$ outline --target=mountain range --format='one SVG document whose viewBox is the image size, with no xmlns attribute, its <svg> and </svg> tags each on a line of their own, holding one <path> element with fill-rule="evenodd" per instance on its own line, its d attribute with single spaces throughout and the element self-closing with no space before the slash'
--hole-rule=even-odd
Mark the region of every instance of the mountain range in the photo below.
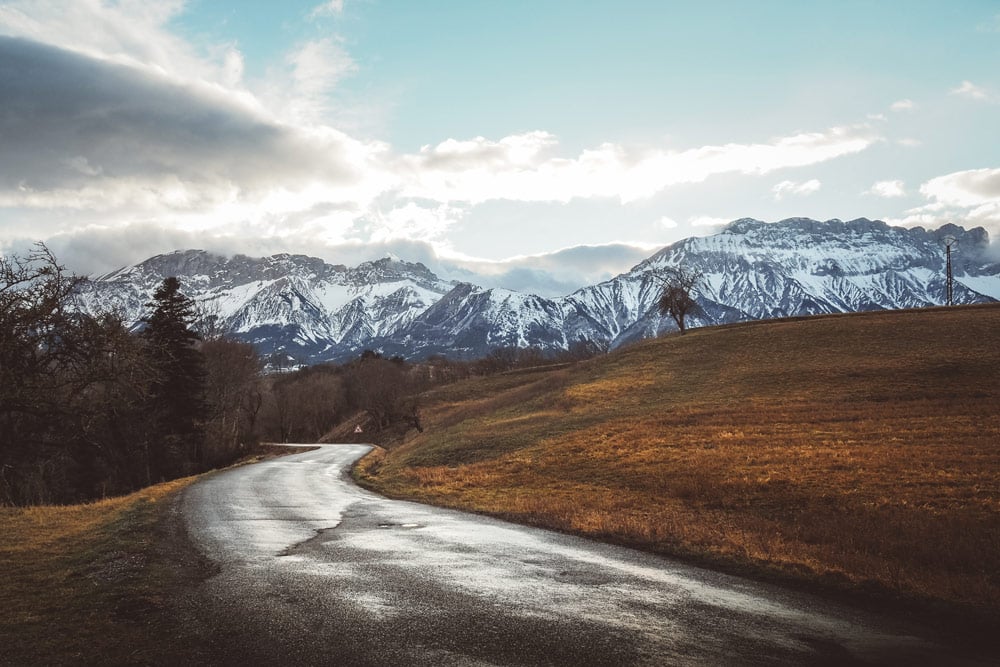
<svg viewBox="0 0 1000 667">
<path fill-rule="evenodd" d="M 690 326 L 813 314 L 924 307 L 946 303 L 945 239 L 953 246 L 954 303 L 974 303 L 1000 300 L 1000 263 L 991 259 L 987 231 L 947 225 L 935 230 L 901 228 L 866 219 L 818 221 L 799 217 L 772 223 L 746 218 L 734 221 L 712 236 L 687 238 L 666 247 L 619 276 L 556 299 L 440 279 L 424 265 L 389 257 L 351 267 L 332 265 L 311 256 L 281 254 L 257 259 L 239 255 L 229 258 L 199 250 L 185 250 L 158 256 L 85 281 L 79 290 L 80 307 L 89 312 L 114 310 L 138 328 L 156 289 L 168 275 L 180 279 L 183 292 L 197 303 L 202 323 L 255 345 L 262 354 L 289 357 L 301 363 L 345 360 L 368 348 L 413 359 L 441 353 L 451 358 L 478 358 L 497 347 L 538 347 L 545 351 L 564 350 L 581 339 L 616 346 L 676 328 L 671 320 L 660 316 L 656 306 L 664 270 L 682 265 L 703 274 L 695 295 L 702 312 L 690 319 Z"/>
</svg>

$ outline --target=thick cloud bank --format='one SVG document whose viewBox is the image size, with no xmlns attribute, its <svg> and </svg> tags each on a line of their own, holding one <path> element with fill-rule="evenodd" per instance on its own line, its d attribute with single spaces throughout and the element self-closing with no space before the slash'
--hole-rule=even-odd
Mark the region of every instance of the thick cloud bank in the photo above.
<svg viewBox="0 0 1000 667">
<path fill-rule="evenodd" d="M 360 180 L 360 173 L 347 156 L 357 147 L 349 138 L 329 130 L 319 136 L 271 122 L 247 101 L 218 86 L 181 81 L 21 39 L 0 37 L 0 94 L 4 112 L 0 117 L 3 150 L 0 154 L 0 204 L 11 207 L 52 207 L 103 209 L 122 207 L 192 209 L 265 192 L 282 185 L 295 189 L 312 182 L 347 187 Z"/>
</svg>

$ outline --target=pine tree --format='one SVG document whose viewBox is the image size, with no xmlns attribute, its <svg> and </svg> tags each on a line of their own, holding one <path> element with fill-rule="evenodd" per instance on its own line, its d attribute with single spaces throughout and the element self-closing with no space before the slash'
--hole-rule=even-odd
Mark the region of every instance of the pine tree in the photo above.
<svg viewBox="0 0 1000 667">
<path fill-rule="evenodd" d="M 154 310 L 144 321 L 146 326 L 143 333 L 151 363 L 157 375 L 150 390 L 150 404 L 152 415 L 160 441 L 159 451 L 153 455 L 153 475 L 157 477 L 171 477 L 190 472 L 202 466 L 203 422 L 206 410 L 204 401 L 205 385 L 205 367 L 203 357 L 197 346 L 200 337 L 189 327 L 194 319 L 194 302 L 180 292 L 180 281 L 175 277 L 167 277 L 154 294 L 154 301 L 147 305 Z"/>
</svg>

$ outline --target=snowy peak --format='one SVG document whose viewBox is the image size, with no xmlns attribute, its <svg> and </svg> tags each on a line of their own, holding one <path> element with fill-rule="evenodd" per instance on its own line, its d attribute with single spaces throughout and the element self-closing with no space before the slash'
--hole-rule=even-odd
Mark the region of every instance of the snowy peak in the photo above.
<svg viewBox="0 0 1000 667">
<path fill-rule="evenodd" d="M 82 309 L 116 311 L 137 324 L 155 290 L 166 276 L 178 276 L 184 293 L 194 299 L 202 311 L 232 335 L 256 344 L 262 352 L 289 354 L 306 363 L 351 358 L 367 347 L 416 359 L 435 353 L 468 358 L 481 357 L 498 346 L 535 346 L 549 351 L 566 349 L 580 339 L 617 345 L 674 329 L 673 322 L 660 316 L 656 306 L 664 269 L 683 265 L 703 274 L 694 296 L 703 311 L 691 321 L 692 326 L 797 315 L 941 305 L 945 300 L 945 240 L 951 241 L 955 301 L 961 304 L 1000 300 L 1000 265 L 989 258 L 989 239 L 985 229 L 946 225 L 936 230 L 898 228 L 865 217 L 849 221 L 791 218 L 772 224 L 746 217 L 731 222 L 714 235 L 685 239 L 664 248 L 622 275 L 558 299 L 441 280 L 424 265 L 389 256 L 351 268 L 302 255 L 280 254 L 259 258 L 236 255 L 229 258 L 195 249 L 161 255 L 83 283 L 79 294 Z"/>
<path fill-rule="evenodd" d="M 93 311 L 111 308 L 138 324 L 154 291 L 167 276 L 179 277 L 184 293 L 195 300 L 200 310 L 230 334 L 254 343 L 263 350 L 288 352 L 309 362 L 350 354 L 378 336 L 387 336 L 409 323 L 454 286 L 439 279 L 423 265 L 387 258 L 350 268 L 303 255 L 278 254 L 257 259 L 238 254 L 229 258 L 199 250 L 185 250 L 158 256 L 83 283 L 79 296 L 83 309 Z"/>
<path fill-rule="evenodd" d="M 696 296 L 704 312 L 694 323 L 704 325 L 744 320 L 824 313 L 922 307 L 944 304 L 946 291 L 944 237 L 954 238 L 955 302 L 970 303 L 1000 299 L 1000 266 L 987 260 L 988 235 L 982 227 L 969 230 L 951 224 L 934 231 L 901 228 L 862 218 L 845 222 L 836 219 L 822 222 L 805 218 L 793 218 L 774 223 L 746 218 L 735 220 L 713 236 L 686 239 L 668 246 L 620 277 L 570 295 L 582 311 L 616 334 L 615 345 L 671 327 L 655 312 L 657 272 L 682 265 L 700 272 L 704 276 Z M 615 331 L 615 323 L 631 323 Z"/>
<path fill-rule="evenodd" d="M 365 262 L 353 269 L 346 270 L 353 284 L 361 285 L 379 282 L 388 282 L 411 281 L 428 285 L 435 285 L 441 283 L 440 279 L 421 263 L 410 263 L 402 261 L 394 257 L 388 257 L 374 261 Z"/>
<path fill-rule="evenodd" d="M 123 268 L 95 279 L 95 282 L 110 282 L 161 281 L 166 276 L 175 276 L 188 285 L 213 288 L 238 286 L 253 282 L 270 281 L 289 275 L 294 275 L 316 279 L 332 276 L 346 271 L 346 267 L 329 265 L 319 259 L 301 255 L 280 254 L 262 258 L 253 258 L 237 254 L 230 258 L 200 250 L 184 250 L 153 257 L 133 266 Z"/>
<path fill-rule="evenodd" d="M 380 346 L 393 352 L 413 356 L 425 356 L 436 353 L 446 353 L 468 358 L 484 356 L 489 350 L 499 347 L 539 347 L 546 350 L 567 349 L 564 310 L 559 302 L 534 295 L 521 293 L 499 288 L 486 289 L 467 283 L 460 283 L 391 339 L 376 341 Z"/>
<path fill-rule="evenodd" d="M 818 275 L 839 271 L 844 274 L 890 270 L 905 270 L 914 266 L 941 267 L 944 263 L 944 237 L 955 238 L 954 248 L 965 254 L 964 267 L 983 263 L 989 241 L 987 231 L 980 227 L 969 230 L 953 225 L 947 225 L 937 230 L 927 231 L 922 228 L 905 229 L 862 218 L 846 222 L 834 219 L 823 222 L 796 217 L 772 224 L 746 218 L 732 222 L 713 236 L 686 239 L 667 247 L 636 267 L 631 272 L 659 269 L 683 263 L 692 264 L 701 270 L 718 268 L 720 261 L 734 269 L 773 266 L 812 271 Z"/>
</svg>

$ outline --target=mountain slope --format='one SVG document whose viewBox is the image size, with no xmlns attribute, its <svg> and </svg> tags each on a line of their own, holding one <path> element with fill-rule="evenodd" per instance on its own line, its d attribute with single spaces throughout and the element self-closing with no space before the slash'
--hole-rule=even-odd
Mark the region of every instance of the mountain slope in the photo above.
<svg viewBox="0 0 1000 667">
<path fill-rule="evenodd" d="M 86 282 L 80 292 L 81 307 L 89 311 L 109 309 L 122 313 L 125 319 L 138 327 L 155 288 L 169 275 L 180 278 L 184 292 L 198 303 L 204 323 L 254 344 L 265 354 L 280 352 L 302 360 L 320 360 L 361 349 L 375 338 L 393 335 L 453 288 L 453 284 L 440 280 L 424 266 L 387 258 L 350 268 L 339 265 L 330 265 L 317 258 L 284 254 L 258 259 L 238 255 L 230 259 L 195 249 L 158 256 Z"/>
<path fill-rule="evenodd" d="M 954 238 L 955 303 L 978 303 L 1000 299 L 1000 264 L 987 260 L 988 236 L 982 228 L 967 230 L 950 224 L 935 231 L 899 228 L 866 219 L 822 222 L 798 218 L 770 224 L 748 218 L 735 221 L 713 236 L 686 239 L 664 248 L 626 273 L 558 299 L 441 280 L 424 266 L 388 258 L 351 268 L 300 255 L 279 255 L 257 259 L 240 256 L 227 258 L 194 249 L 162 255 L 91 280 L 81 288 L 81 305 L 85 310 L 113 309 L 137 326 L 156 287 L 167 275 L 180 277 L 185 293 L 195 299 L 217 328 L 254 344 L 265 354 L 280 353 L 308 363 L 348 358 L 369 347 L 415 359 L 440 352 L 452 357 L 479 358 L 497 346 L 538 347 L 546 351 L 563 350 L 582 339 L 607 343 L 613 347 L 674 329 L 673 323 L 656 310 L 663 269 L 682 265 L 704 274 L 696 296 L 703 312 L 690 320 L 693 326 L 800 315 L 925 307 L 945 303 L 944 237 Z"/>
<path fill-rule="evenodd" d="M 967 231 L 951 224 L 930 233 L 922 228 L 906 229 L 864 219 L 845 222 L 834 220 L 823 222 L 798 218 L 772 223 L 740 218 L 713 236 L 685 239 L 660 251 L 625 274 L 595 286 L 580 290 L 566 298 L 579 311 L 598 321 L 616 344 L 656 334 L 674 326 L 655 312 L 660 270 L 681 265 L 704 274 L 696 297 L 705 313 L 692 319 L 695 326 L 758 319 L 815 314 L 926 307 L 945 303 L 945 260 L 942 239 L 949 236 L 956 239 L 955 303 L 979 303 L 1000 299 L 1000 266 L 985 259 L 989 239 L 982 227 Z"/>
<path fill-rule="evenodd" d="M 540 297 L 497 288 L 486 289 L 465 283 L 455 288 L 394 336 L 375 341 L 379 347 L 406 355 L 421 356 L 438 353 L 469 357 L 483 356 L 488 350 L 499 347 L 538 347 L 548 350 L 568 348 L 567 337 L 563 327 L 565 315 L 559 302 Z"/>
</svg>

